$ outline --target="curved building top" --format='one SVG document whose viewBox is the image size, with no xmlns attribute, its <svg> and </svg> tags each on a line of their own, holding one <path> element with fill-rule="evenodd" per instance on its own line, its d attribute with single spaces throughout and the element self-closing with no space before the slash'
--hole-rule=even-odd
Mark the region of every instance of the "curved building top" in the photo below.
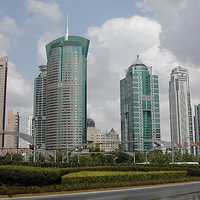
<svg viewBox="0 0 200 200">
<path fill-rule="evenodd" d="M 82 46 L 83 51 L 83 55 L 86 57 L 87 57 L 89 45 L 89 40 L 85 38 L 78 36 L 69 36 L 68 35 L 67 40 L 65 36 L 61 36 L 63 37 L 58 38 L 55 40 L 54 40 L 46 45 L 46 48 L 47 58 L 49 57 L 50 51 L 52 48 L 61 47 L 70 45 L 75 46 Z"/>
<path fill-rule="evenodd" d="M 135 70 L 148 70 L 148 67 L 143 63 L 142 62 L 139 57 L 139 56 L 138 54 L 135 62 L 135 63 L 129 67 L 134 67 Z"/>
<path fill-rule="evenodd" d="M 139 55 L 137 55 L 136 62 L 135 60 L 134 64 L 131 65 L 128 69 L 127 73 L 132 73 L 132 71 L 151 71 L 151 69 L 147 66 L 140 60 Z"/>
</svg>

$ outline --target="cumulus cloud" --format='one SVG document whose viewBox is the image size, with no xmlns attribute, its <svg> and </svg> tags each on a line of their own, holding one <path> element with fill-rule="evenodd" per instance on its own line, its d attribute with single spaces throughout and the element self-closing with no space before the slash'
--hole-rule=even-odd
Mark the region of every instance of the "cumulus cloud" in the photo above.
<svg viewBox="0 0 200 200">
<path fill-rule="evenodd" d="M 11 46 L 16 38 L 16 37 L 19 33 L 19 30 L 14 19 L 8 16 L 6 16 L 0 19 L 0 55 L 7 55 L 7 54 L 10 50 Z"/>
<path fill-rule="evenodd" d="M 32 113 L 32 89 L 32 85 L 31 81 L 27 80 L 18 72 L 16 67 L 14 63 L 10 62 L 8 64 L 8 76 L 7 95 L 7 102 L 8 110 L 12 110 L 16 112 L 25 113 Z"/>
<path fill-rule="evenodd" d="M 48 20 L 52 20 L 56 22 L 56 21 L 60 21 L 61 17 L 62 17 L 60 9 L 58 5 L 55 1 L 50 1 L 46 2 L 39 0 L 27 0 L 27 7 L 28 11 L 36 16 L 41 16 L 45 17 Z"/>
<path fill-rule="evenodd" d="M 23 113 L 32 113 L 32 89 L 31 82 L 25 79 L 18 71 L 16 65 L 11 61 L 12 59 L 7 55 L 9 55 L 12 48 L 13 43 L 16 41 L 20 32 L 19 28 L 13 18 L 6 16 L 0 19 L 0 56 L 8 56 L 9 61 L 8 66 L 8 71 L 7 98 L 7 111 L 13 111 Z"/>
<path fill-rule="evenodd" d="M 112 126 L 120 131 L 120 102 L 119 98 L 120 94 L 120 80 L 125 74 L 126 69 L 132 64 L 133 64 L 137 54 L 141 54 L 142 59 L 144 63 L 150 66 L 153 66 L 153 73 L 159 75 L 160 79 L 161 103 L 161 113 L 162 133 L 163 139 L 169 139 L 168 92 L 168 82 L 170 70 L 173 66 L 177 64 L 176 57 L 171 52 L 166 49 L 160 49 L 160 35 L 162 31 L 162 26 L 154 20 L 138 16 L 134 16 L 129 18 L 119 18 L 108 20 L 100 27 L 91 27 L 88 31 L 88 36 L 91 42 L 88 67 L 89 87 L 88 95 L 89 105 L 89 116 L 95 119 L 97 126 L 104 129 L 108 129 Z"/>
<path fill-rule="evenodd" d="M 60 34 L 56 32 L 50 32 L 52 33 L 46 32 L 39 38 L 37 45 L 38 58 L 38 62 L 42 64 L 46 64 L 47 60 L 46 53 L 46 45 L 50 42 L 54 40 L 56 39 L 54 38 L 60 37 Z"/>
<path fill-rule="evenodd" d="M 63 16 L 62 18 L 63 15 L 58 3 L 54 1 L 50 1 L 32 0 L 28 0 L 25 5 L 28 12 L 29 13 L 34 15 L 29 16 L 29 20 L 28 21 L 31 26 L 32 30 L 33 29 L 39 30 L 40 34 L 38 34 L 37 48 L 38 56 L 38 64 L 45 64 L 46 62 L 46 50 L 45 48 L 46 44 L 58 37 L 62 35 L 64 33 Z"/>
<path fill-rule="evenodd" d="M 161 47 L 166 48 L 173 52 L 181 62 L 189 62 L 195 64 L 194 66 L 200 64 L 199 48 L 200 44 L 199 36 L 200 28 L 200 21 L 198 20 L 200 17 L 200 1 L 192 0 L 159 0 L 160 1 L 154 0 L 143 0 L 138 2 L 138 7 L 147 15 L 149 15 L 159 23 L 162 27 L 162 34 L 160 35 L 161 43 Z"/>
</svg>

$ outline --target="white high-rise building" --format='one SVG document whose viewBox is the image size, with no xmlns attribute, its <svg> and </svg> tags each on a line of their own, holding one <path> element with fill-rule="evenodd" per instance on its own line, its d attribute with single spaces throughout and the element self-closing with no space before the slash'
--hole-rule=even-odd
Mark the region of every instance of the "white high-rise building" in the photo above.
<svg viewBox="0 0 200 200">
<path fill-rule="evenodd" d="M 179 67 L 174 68 L 171 73 L 171 78 L 169 84 L 169 95 L 170 117 L 171 140 L 172 148 L 179 149 L 183 152 L 188 151 L 190 154 L 192 149 L 191 146 L 193 142 L 193 137 L 192 118 L 192 114 L 190 96 L 189 75 L 187 70 L 179 66 Z"/>
</svg>

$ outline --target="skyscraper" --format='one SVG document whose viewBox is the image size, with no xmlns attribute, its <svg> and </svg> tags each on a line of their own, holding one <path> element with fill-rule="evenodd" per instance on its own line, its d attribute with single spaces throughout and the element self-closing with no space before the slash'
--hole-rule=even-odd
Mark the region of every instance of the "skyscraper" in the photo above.
<svg viewBox="0 0 200 200">
<path fill-rule="evenodd" d="M 47 73 L 47 66 L 45 65 L 41 65 L 43 66 L 39 66 L 40 71 L 39 75 L 35 78 L 34 85 L 34 105 L 33 124 L 33 130 L 34 142 L 37 148 L 45 148 L 46 128 L 47 130 L 46 123 L 46 112 L 47 102 L 46 93 Z"/>
<path fill-rule="evenodd" d="M 160 139 L 160 119 L 159 96 L 159 90 L 158 75 L 152 75 L 152 69 L 143 64 L 137 55 L 137 61 L 128 68 L 125 78 L 120 81 L 120 95 L 121 117 L 121 137 L 124 150 L 131 152 L 136 151 L 149 151 L 153 149 L 153 143 Z"/>
<path fill-rule="evenodd" d="M 200 104 L 196 105 L 194 107 L 195 116 L 194 117 L 194 134 L 195 142 L 197 145 L 195 151 L 196 149 L 196 155 L 200 155 Z"/>
<path fill-rule="evenodd" d="M 46 144 L 46 148 L 50 150 L 53 149 L 65 149 L 67 148 L 72 149 L 76 147 L 81 145 L 86 142 L 86 127 L 87 105 L 87 56 L 89 44 L 89 40 L 81 37 L 75 36 L 70 36 L 66 35 L 51 42 L 46 46 L 47 58 L 47 121 Z"/>
<path fill-rule="evenodd" d="M 19 113 L 9 112 L 8 115 L 8 122 L 5 134 L 4 135 L 4 147 L 7 148 L 18 148 L 19 146 L 19 124 L 20 122 Z"/>
<path fill-rule="evenodd" d="M 185 69 L 179 66 L 179 67 L 174 68 L 171 73 L 171 78 L 169 84 L 169 96 L 170 116 L 170 120 L 171 138 L 172 148 L 181 149 L 183 153 L 184 152 L 186 151 L 191 152 L 191 145 L 193 142 L 192 114 L 190 98 L 189 76 L 188 71 Z"/>
<path fill-rule="evenodd" d="M 6 97 L 7 79 L 7 70 L 8 58 L 6 57 L 0 57 L 0 147 L 4 147 L 4 139 L 5 123 L 5 119 L 6 101 Z"/>
</svg>

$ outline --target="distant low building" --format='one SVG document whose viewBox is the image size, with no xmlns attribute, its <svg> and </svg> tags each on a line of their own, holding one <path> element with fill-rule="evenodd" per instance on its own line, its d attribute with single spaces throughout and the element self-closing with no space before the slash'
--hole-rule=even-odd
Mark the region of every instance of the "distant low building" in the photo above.
<svg viewBox="0 0 200 200">
<path fill-rule="evenodd" d="M 108 132 L 104 132 L 100 130 L 95 127 L 95 123 L 94 120 L 90 119 L 88 119 L 87 122 L 87 140 L 88 144 L 90 144 L 94 147 L 100 148 L 98 149 L 101 151 L 107 152 L 111 152 L 115 151 L 119 149 L 119 145 L 120 141 L 119 139 L 119 135 L 113 128 Z"/>
<path fill-rule="evenodd" d="M 103 151 L 107 152 L 111 152 L 115 151 L 119 149 L 119 134 L 112 128 L 110 131 L 105 133 L 99 132 L 101 134 L 97 134 L 97 138 L 96 143 L 99 144 L 100 144 L 100 150 Z"/>
<path fill-rule="evenodd" d="M 95 123 L 93 119 L 87 119 L 87 143 L 88 143 L 90 144 L 95 142 L 96 140 L 96 138 L 98 134 L 99 131 L 100 133 L 100 130 L 97 130 L 95 126 Z"/>
</svg>

